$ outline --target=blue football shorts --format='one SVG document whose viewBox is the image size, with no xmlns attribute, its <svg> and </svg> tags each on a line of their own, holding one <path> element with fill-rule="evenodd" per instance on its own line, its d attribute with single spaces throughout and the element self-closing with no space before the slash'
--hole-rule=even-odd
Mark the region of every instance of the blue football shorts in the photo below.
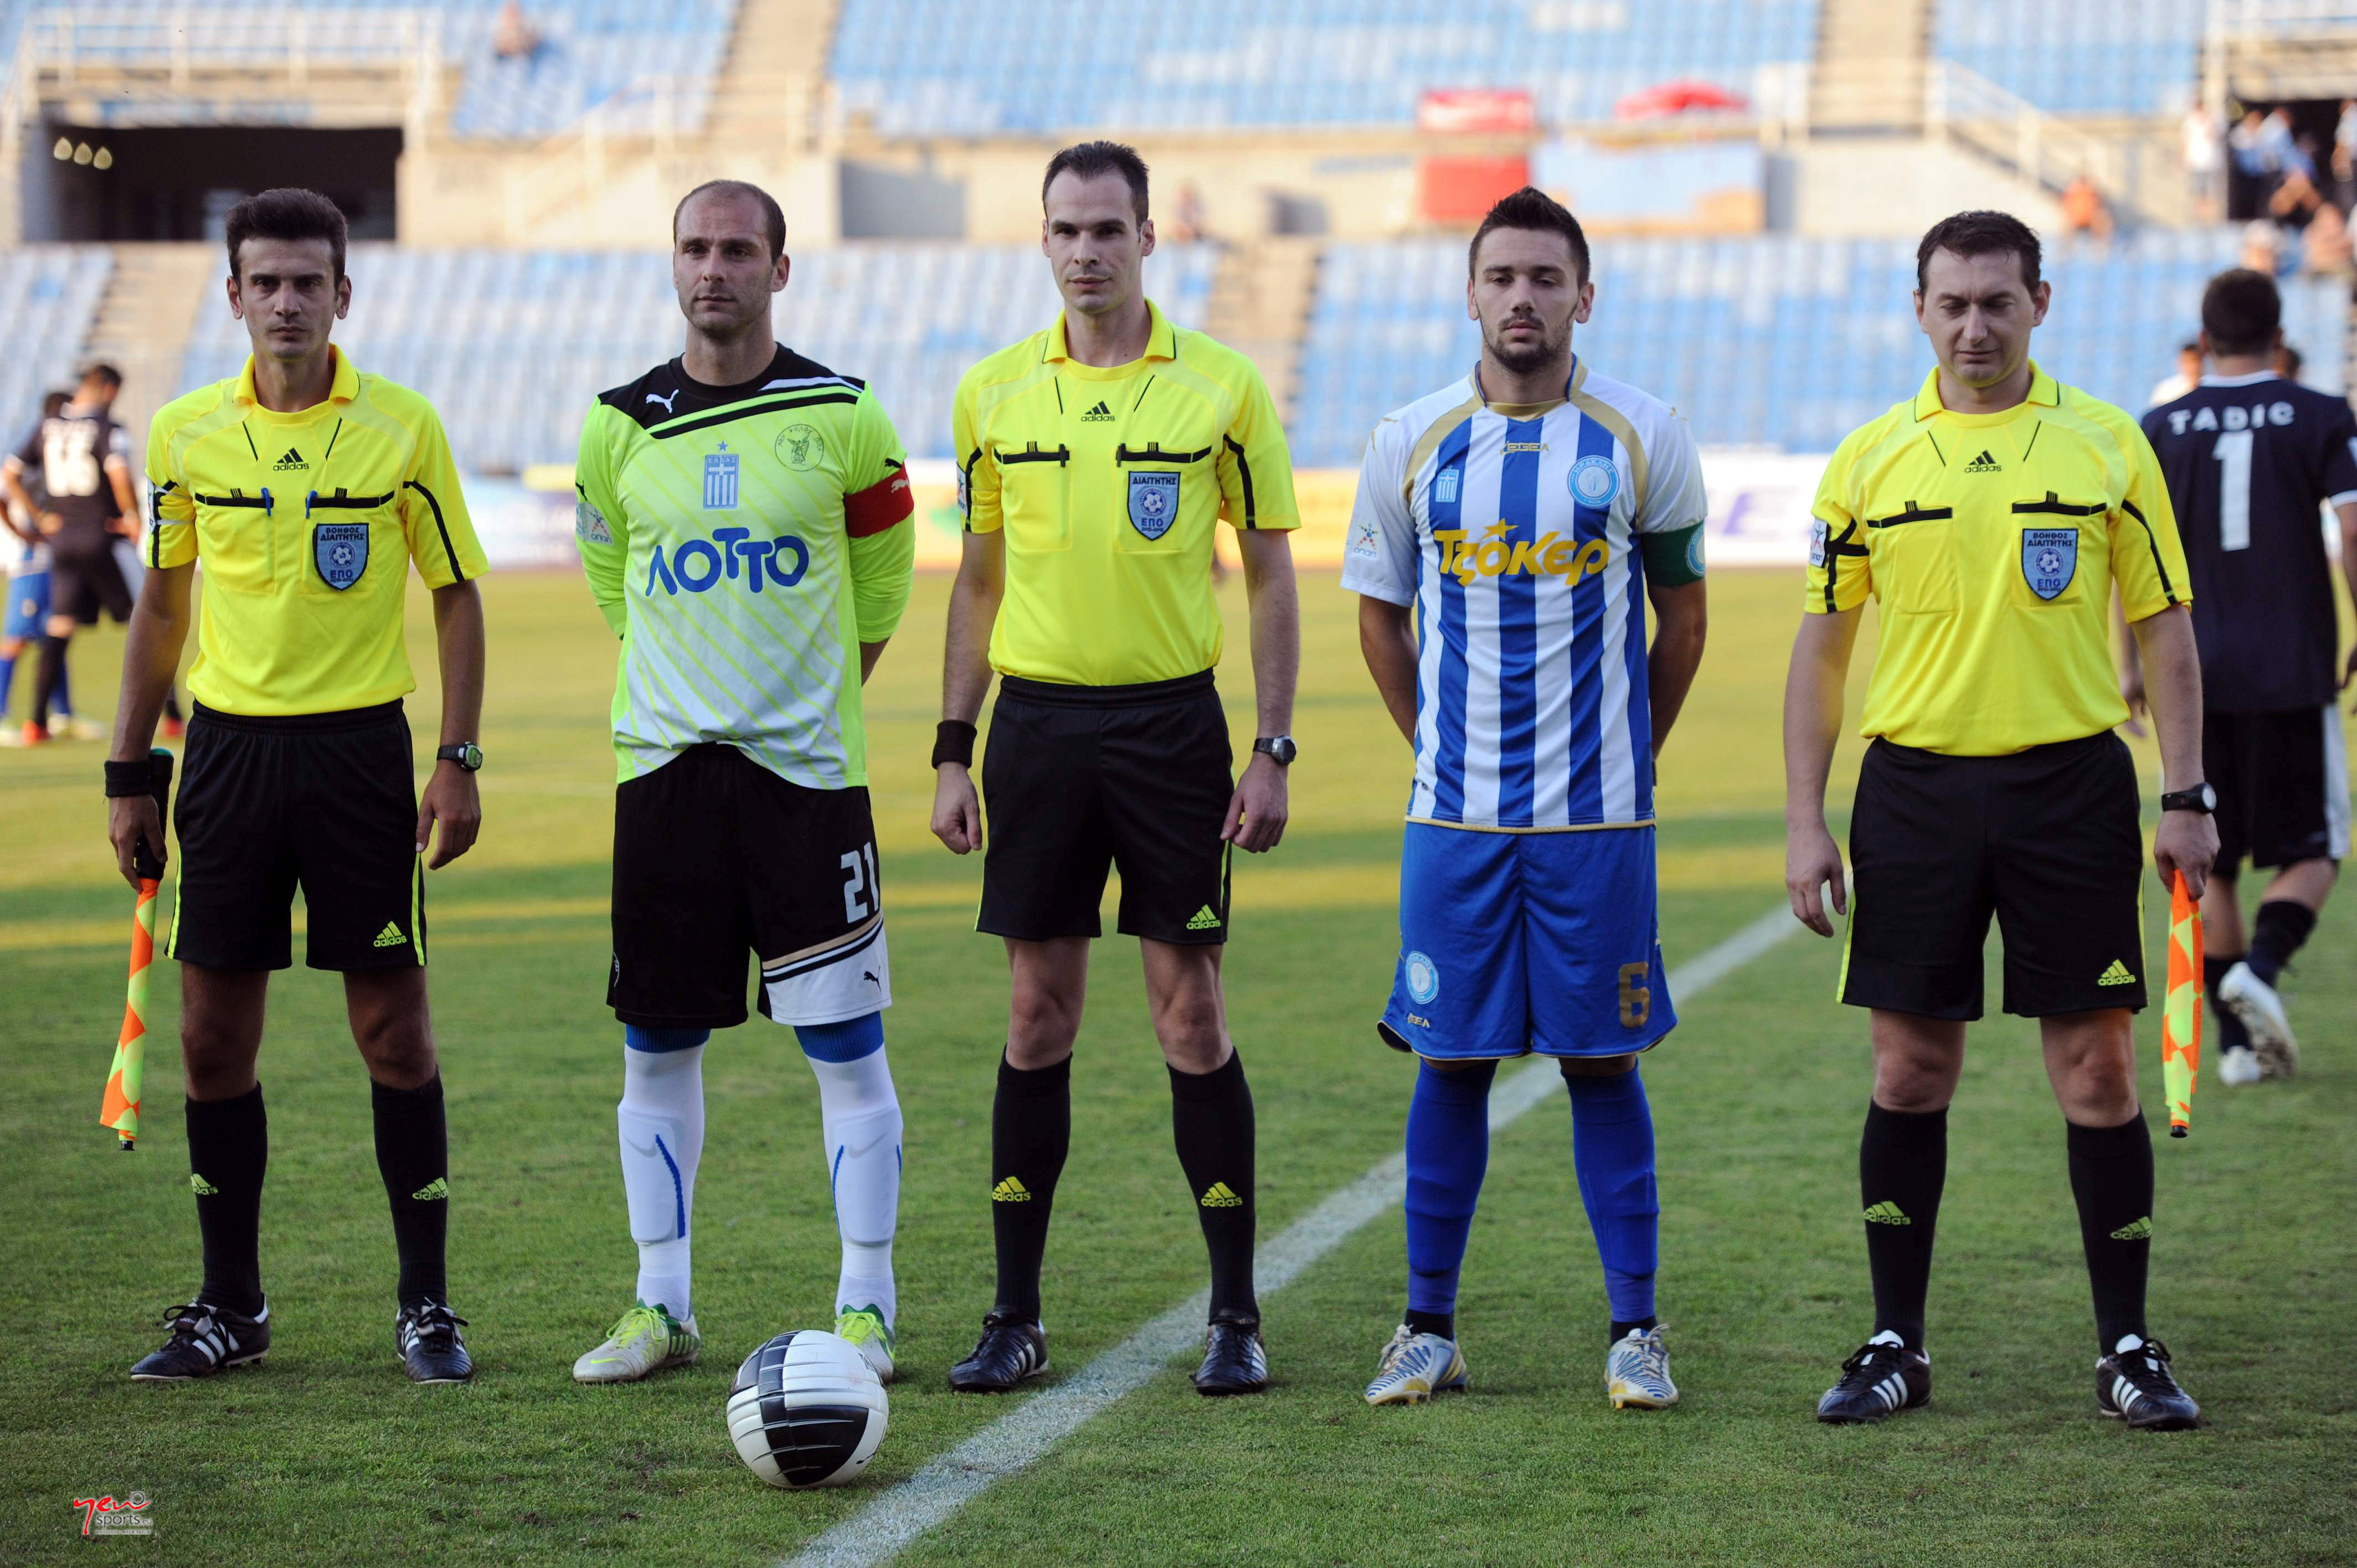
<svg viewBox="0 0 2357 1568">
<path fill-rule="evenodd" d="M 1556 832 L 1491 832 L 1410 822 L 1406 827 L 1401 879 L 1401 953 L 1380 1033 L 1394 1047 L 1439 1059 L 1499 1059 L 1533 1052 L 1552 1057 L 1607 1057 L 1645 1050 L 1676 1026 L 1658 935 L 1654 831 L 1651 826 Z"/>
<path fill-rule="evenodd" d="M 0 637 L 36 639 L 41 638 L 49 614 L 51 593 L 48 571 L 27 572 L 5 580 L 7 601 L 5 624 L 0 626 Z"/>
</svg>

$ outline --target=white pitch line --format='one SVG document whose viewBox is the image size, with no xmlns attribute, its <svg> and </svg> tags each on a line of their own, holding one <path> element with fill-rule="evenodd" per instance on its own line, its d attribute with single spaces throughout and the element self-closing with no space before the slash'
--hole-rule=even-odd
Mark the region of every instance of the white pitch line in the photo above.
<svg viewBox="0 0 2357 1568">
<path fill-rule="evenodd" d="M 1173 1306 L 1071 1376 L 1021 1403 L 813 1541 L 780 1568 L 872 1568 L 888 1562 L 997 1480 L 1029 1466 L 1099 1412 L 1161 1373 L 1174 1358 L 1200 1345 L 1208 1309 L 1208 1291 Z M 1405 1197 L 1405 1151 L 1384 1159 L 1257 1249 L 1254 1277 L 1260 1294 L 1276 1294 L 1371 1220 L 1399 1207 Z M 1670 974 L 1673 999 L 1691 1000 L 1802 929 L 1786 907 L 1779 906 Z M 1489 1121 L 1492 1133 L 1504 1129 L 1559 1090 L 1560 1074 L 1550 1063 L 1534 1062 L 1506 1076 L 1490 1096 Z"/>
</svg>

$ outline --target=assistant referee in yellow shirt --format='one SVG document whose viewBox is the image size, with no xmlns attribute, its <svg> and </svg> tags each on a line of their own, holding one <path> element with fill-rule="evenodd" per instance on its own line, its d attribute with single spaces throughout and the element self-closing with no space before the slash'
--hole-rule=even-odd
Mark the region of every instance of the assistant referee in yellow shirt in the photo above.
<svg viewBox="0 0 2357 1568">
<path fill-rule="evenodd" d="M 1822 1422 L 1874 1422 L 1930 1399 L 1923 1312 L 1946 1159 L 1946 1112 L 1962 1069 L 1966 1023 L 1982 1015 L 1983 945 L 1993 912 L 2004 935 L 2004 1010 L 2040 1020 L 2046 1069 L 2067 1122 L 2068 1160 L 2096 1313 L 2098 1409 L 2137 1428 L 2186 1428 L 2200 1418 L 2144 1320 L 2154 1183 L 2151 1143 L 2137 1098 L 2131 1015 L 2145 1004 L 2138 783 L 2127 747 L 2110 731 L 2127 718 L 2107 648 L 2106 615 L 2115 587 L 2141 649 L 2162 752 L 2165 794 L 2152 859 L 2164 886 L 2181 870 L 2198 897 L 2219 843 L 2201 773 L 2201 690 L 2183 553 L 2158 463 L 2133 417 L 2058 381 L 2029 359 L 2031 334 L 2050 307 L 2037 237 L 2010 215 L 1978 210 L 1944 219 L 1921 239 L 1914 310 L 1938 362 L 1915 396 L 1844 439 L 1817 491 L 1804 619 L 1793 650 L 1785 701 L 1789 890 L 1796 915 L 1822 936 L 1833 934 L 1820 889 L 1848 919 L 1840 997 L 1870 1011 L 1875 1078 L 1860 1152 L 1863 1215 L 1876 1305 L 1876 1329 L 1817 1405 Z M 1824 822 L 1824 792 L 1861 607 L 1870 596 L 1880 604 L 1880 639 L 1863 725 L 1871 744 L 1857 788 L 1850 834 L 1857 905 L 1847 907 L 1840 855 Z"/>
<path fill-rule="evenodd" d="M 463 854 L 476 838 L 485 628 L 476 580 L 485 570 L 439 417 L 419 394 L 357 369 L 329 340 L 350 302 L 344 217 L 319 193 L 282 188 L 245 199 L 227 217 L 228 305 L 247 328 L 253 349 L 242 374 L 185 394 L 156 414 L 145 460 L 152 499 L 145 577 L 131 623 L 108 782 L 111 837 L 126 880 L 142 840 L 159 862 L 166 849 L 146 780 L 150 740 L 188 633 L 196 563 L 206 571 L 178 826 L 182 854 L 169 954 L 182 964 L 181 1039 L 191 1176 L 203 1243 L 204 1283 L 189 1303 L 170 1309 L 171 1337 L 132 1369 L 137 1380 L 184 1380 L 260 1359 L 274 1324 L 261 1286 L 257 1234 L 268 1134 L 256 1068 L 270 972 L 291 965 L 290 903 L 299 883 L 307 904 L 308 965 L 341 972 L 352 1034 L 371 1079 L 376 1155 L 392 1208 L 398 1262 L 395 1348 L 414 1381 L 453 1382 L 472 1371 L 445 1288 L 448 1162 L 442 1087 L 427 1010 L 423 871 Z M 432 591 L 442 683 L 442 745 L 421 805 L 402 696 L 415 687 L 404 642 L 404 601 L 411 564 Z"/>
<path fill-rule="evenodd" d="M 1132 148 L 1100 140 L 1060 150 L 1043 178 L 1043 246 L 1065 305 L 1056 323 L 973 367 L 957 388 L 952 420 L 967 533 L 949 612 L 933 832 L 958 854 L 984 845 L 983 815 L 970 771 L 975 722 L 995 669 L 1003 678 L 982 776 L 992 815 L 978 929 L 1005 938 L 1012 976 L 1011 1015 L 994 1108 L 992 1192 L 998 1294 L 974 1353 L 950 1373 L 955 1390 L 1003 1392 L 1047 1367 L 1039 1285 L 1049 1210 L 1070 1139 L 1070 1069 L 1107 869 L 1121 871 L 1120 931 L 1139 938 L 1153 1026 L 1170 1071 L 1177 1150 L 1211 1254 L 1210 1332 L 1195 1385 L 1207 1395 L 1257 1392 L 1267 1380 L 1252 1280 L 1254 1139 L 1252 1098 L 1226 1027 L 1219 967 L 1229 925 L 1228 851 L 1272 849 L 1285 827 L 1299 632 L 1287 532 L 1297 525 L 1289 457 L 1273 402 L 1251 361 L 1200 333 L 1175 328 L 1143 292 L 1142 262 L 1154 249 L 1146 167 Z M 1210 569 L 1221 521 L 1235 529 L 1249 601 L 1258 736 L 1242 780 L 1232 782 L 1227 722 L 1212 682 L 1223 636 Z"/>
</svg>

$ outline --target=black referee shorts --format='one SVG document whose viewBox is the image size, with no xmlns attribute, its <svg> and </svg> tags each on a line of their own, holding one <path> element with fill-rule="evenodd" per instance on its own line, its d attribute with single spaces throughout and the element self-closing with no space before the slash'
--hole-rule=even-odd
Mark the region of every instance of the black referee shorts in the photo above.
<svg viewBox="0 0 2357 1568">
<path fill-rule="evenodd" d="M 1218 944 L 1227 940 L 1230 847 L 1221 836 L 1233 788 L 1226 719 L 1210 671 L 1173 681 L 1110 687 L 1070 686 L 1006 677 L 995 707 L 981 775 L 988 832 L 978 930 L 1027 940 L 1101 935 L 1099 910 L 1109 867 L 1118 867 L 1122 884 L 1117 929 L 1125 934 L 1178 945 Z"/>
<path fill-rule="evenodd" d="M 1983 951 L 1992 912 L 2003 933 L 2005 1012 L 2028 1017 L 2146 1005 L 2141 909 L 2144 850 L 2137 778 L 2126 745 L 2108 733 L 1999 757 L 1948 756 L 1878 740 L 1869 747 L 1859 778 L 1851 825 L 1852 898 L 1839 994 L 1846 1004 L 1950 1020 L 1975 1020 L 1983 1015 Z"/>
<path fill-rule="evenodd" d="M 2340 861 L 2350 854 L 2352 811 L 2346 749 L 2337 707 L 2330 703 L 2316 707 L 2280 712 L 2204 711 L 2202 767 L 2218 797 L 2215 819 L 2221 841 L 2215 873 L 2231 877 L 2246 857 L 2255 867 L 2278 867 L 2315 859 Z"/>
<path fill-rule="evenodd" d="M 307 910 L 307 963 L 314 969 L 351 972 L 421 966 L 426 961 L 423 869 L 415 846 L 416 807 L 411 734 L 399 701 L 362 709 L 293 716 L 231 716 L 196 703 L 187 734 L 185 764 L 178 791 L 178 890 L 168 956 L 206 968 L 276 971 L 291 965 L 291 899 L 299 885 Z"/>
</svg>

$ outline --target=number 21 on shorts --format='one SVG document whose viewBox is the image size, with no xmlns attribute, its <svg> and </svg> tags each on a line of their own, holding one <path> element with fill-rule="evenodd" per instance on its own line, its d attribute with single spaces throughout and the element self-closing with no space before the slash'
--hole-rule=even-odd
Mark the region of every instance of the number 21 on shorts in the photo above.
<svg viewBox="0 0 2357 1568">
<path fill-rule="evenodd" d="M 875 845 L 871 840 L 859 850 L 844 854 L 839 861 L 846 875 L 843 891 L 846 924 L 856 924 L 866 919 L 880 907 L 880 881 L 877 875 Z"/>
</svg>

